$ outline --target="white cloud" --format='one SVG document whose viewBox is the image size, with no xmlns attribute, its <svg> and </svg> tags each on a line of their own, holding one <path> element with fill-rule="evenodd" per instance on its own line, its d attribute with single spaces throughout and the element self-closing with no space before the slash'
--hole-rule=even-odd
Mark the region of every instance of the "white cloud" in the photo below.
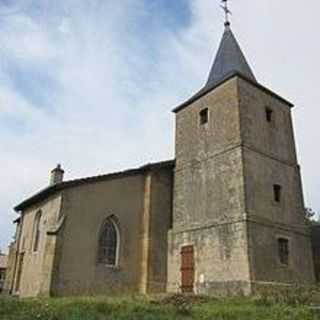
<svg viewBox="0 0 320 320">
<path fill-rule="evenodd" d="M 20 11 L 14 15 L 0 18 L 0 85 L 0 154 L 1 180 L 6 182 L 0 185 L 0 247 L 5 247 L 12 233 L 13 205 L 47 184 L 49 170 L 58 162 L 62 162 L 69 178 L 98 174 L 173 157 L 174 134 L 172 108 L 179 102 L 188 97 L 204 83 L 223 28 L 221 21 L 222 17 L 217 5 L 210 0 L 190 0 L 192 16 L 190 24 L 176 29 L 170 28 L 164 23 L 148 32 L 149 27 L 140 25 L 150 14 L 141 0 L 103 1 L 56 0 L 58 1 L 43 1 L 41 5 Z M 307 7 L 297 2 L 261 0 L 254 3 L 247 0 L 233 4 L 234 29 L 260 81 L 298 103 L 295 115 L 299 146 L 299 153 L 303 169 L 307 203 L 320 211 L 318 170 L 316 165 L 320 160 L 320 153 L 314 144 L 320 138 L 317 123 L 318 110 L 315 101 L 320 101 L 320 93 L 315 90 L 319 66 L 320 46 L 315 40 L 313 30 L 319 30 L 320 24 L 315 16 L 319 8 L 318 2 L 312 0 Z M 30 71 L 30 82 L 21 85 L 21 77 L 27 78 Z M 31 85 L 34 96 L 25 91 Z M 285 15 L 289 6 L 291 10 L 290 15 Z M 39 92 L 45 98 L 37 99 Z M 43 74 L 48 81 L 41 81 Z"/>
</svg>

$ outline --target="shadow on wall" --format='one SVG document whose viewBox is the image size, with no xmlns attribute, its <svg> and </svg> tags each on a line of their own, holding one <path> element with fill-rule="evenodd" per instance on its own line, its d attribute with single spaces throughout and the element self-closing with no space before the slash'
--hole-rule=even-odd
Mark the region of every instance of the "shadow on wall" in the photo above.
<svg viewBox="0 0 320 320">
<path fill-rule="evenodd" d="M 7 255 L 3 254 L 0 251 L 0 293 L 2 293 L 4 286 L 5 277 L 6 273 L 7 263 Z"/>
</svg>

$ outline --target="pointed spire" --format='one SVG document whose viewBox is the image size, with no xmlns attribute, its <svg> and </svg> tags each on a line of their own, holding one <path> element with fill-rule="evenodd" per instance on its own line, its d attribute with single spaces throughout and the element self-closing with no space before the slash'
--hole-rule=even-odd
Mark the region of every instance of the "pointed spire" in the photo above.
<svg viewBox="0 0 320 320">
<path fill-rule="evenodd" d="M 221 6 L 225 13 L 225 30 L 216 56 L 208 78 L 207 82 L 203 88 L 188 100 L 174 109 L 173 111 L 177 112 L 203 96 L 227 80 L 237 75 L 259 86 L 259 85 L 232 31 L 230 26 L 231 24 L 229 18 L 231 12 L 228 7 L 228 0 L 221 0 L 224 5 Z"/>
<path fill-rule="evenodd" d="M 252 81 L 257 82 L 257 81 L 237 41 L 230 27 L 230 23 L 225 23 L 225 30 L 221 41 L 220 46 L 213 65 L 211 70 L 209 76 L 207 83 L 205 87 L 212 87 L 225 79 L 233 74 L 238 73 Z"/>
</svg>

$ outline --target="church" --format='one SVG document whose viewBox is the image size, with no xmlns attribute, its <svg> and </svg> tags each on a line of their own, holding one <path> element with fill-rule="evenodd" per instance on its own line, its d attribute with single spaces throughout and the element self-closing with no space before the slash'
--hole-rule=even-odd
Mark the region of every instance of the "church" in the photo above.
<svg viewBox="0 0 320 320">
<path fill-rule="evenodd" d="M 14 207 L 17 213 L 15 241 L 10 246 L 5 290 L 10 294 L 22 297 L 51 296 L 174 293 L 187 293 L 217 295 L 237 294 L 250 295 L 266 286 L 308 285 L 315 283 L 315 271 L 310 228 L 305 219 L 303 193 L 299 166 L 297 160 L 292 120 L 293 104 L 258 82 L 243 53 L 231 29 L 230 22 L 226 20 L 224 33 L 207 81 L 201 90 L 173 110 L 176 122 L 175 159 L 114 173 L 68 181 L 63 180 L 64 171 L 59 164 L 52 172 L 49 185 Z"/>
</svg>

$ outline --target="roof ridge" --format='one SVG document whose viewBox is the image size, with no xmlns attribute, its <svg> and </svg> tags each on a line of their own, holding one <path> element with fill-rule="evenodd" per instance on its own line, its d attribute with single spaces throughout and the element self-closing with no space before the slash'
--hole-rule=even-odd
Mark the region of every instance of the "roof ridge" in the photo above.
<svg viewBox="0 0 320 320">
<path fill-rule="evenodd" d="M 105 174 L 71 180 L 62 182 L 45 188 L 41 190 L 37 193 L 23 201 L 15 207 L 15 211 L 20 211 L 29 206 L 46 197 L 64 189 L 77 186 L 82 184 L 89 183 L 99 182 L 105 179 L 109 179 L 131 175 L 139 174 L 140 173 L 153 168 L 157 168 L 170 166 L 174 166 L 176 160 L 172 159 L 174 160 L 169 160 L 158 162 L 146 164 L 142 166 L 136 168 Z"/>
<path fill-rule="evenodd" d="M 86 177 L 69 180 L 65 181 L 59 184 L 66 184 L 74 182 L 101 178 L 115 175 L 119 175 L 135 171 L 141 171 L 146 170 L 153 167 L 162 166 L 173 164 L 175 160 L 173 158 L 172 160 L 168 160 L 157 162 L 153 162 L 147 163 L 138 167 L 116 171 L 111 172 L 109 173 L 92 176 L 88 176 Z"/>
<path fill-rule="evenodd" d="M 193 95 L 189 99 L 177 106 L 171 111 L 175 113 L 176 113 L 190 105 L 192 103 L 209 93 L 218 87 L 222 85 L 231 79 L 235 77 L 238 77 L 246 81 L 252 85 L 260 89 L 270 95 L 292 107 L 295 106 L 291 102 L 282 97 L 278 94 L 259 83 L 255 81 L 253 81 L 242 74 L 241 74 L 237 72 L 232 72 L 219 82 L 212 86 L 210 86 L 204 87 Z"/>
</svg>

